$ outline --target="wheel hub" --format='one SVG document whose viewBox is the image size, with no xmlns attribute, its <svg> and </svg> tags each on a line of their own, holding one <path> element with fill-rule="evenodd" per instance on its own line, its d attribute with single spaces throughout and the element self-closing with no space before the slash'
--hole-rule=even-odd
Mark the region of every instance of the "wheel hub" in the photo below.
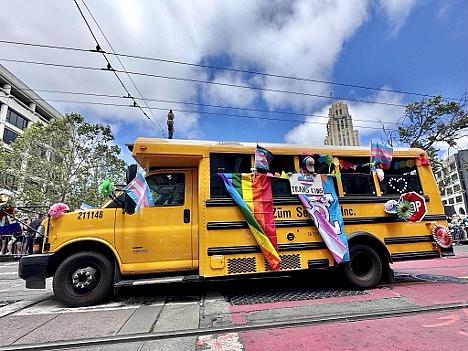
<svg viewBox="0 0 468 351">
<path fill-rule="evenodd" d="M 80 290 L 87 290 L 91 288 L 93 286 L 96 281 L 96 274 L 97 270 L 92 267 L 86 267 L 84 268 L 80 268 L 75 271 L 72 275 L 72 286 Z"/>
<path fill-rule="evenodd" d="M 355 274 L 360 277 L 363 277 L 372 273 L 373 268 L 371 259 L 367 254 L 360 252 L 353 257 L 352 262 L 352 269 Z"/>
</svg>

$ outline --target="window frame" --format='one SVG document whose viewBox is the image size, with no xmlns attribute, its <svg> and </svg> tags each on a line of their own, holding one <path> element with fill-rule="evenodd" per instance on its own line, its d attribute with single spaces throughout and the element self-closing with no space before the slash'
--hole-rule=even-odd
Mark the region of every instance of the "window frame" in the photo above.
<svg viewBox="0 0 468 351">
<path fill-rule="evenodd" d="M 290 186 L 289 184 L 289 180 L 278 178 L 273 177 L 270 179 L 271 183 L 272 197 L 275 198 L 286 198 L 295 196 L 291 194 Z M 298 156 L 294 155 L 275 155 L 273 159 L 272 163 L 279 159 L 280 158 L 290 158 L 292 161 L 292 169 L 286 169 L 288 170 L 283 169 L 279 170 L 273 169 L 270 166 L 270 171 L 271 173 L 275 172 L 280 173 L 281 171 L 285 171 L 286 173 L 291 172 L 295 172 L 296 170 L 297 160 Z M 287 182 L 288 184 L 287 188 L 288 188 L 287 192 L 289 193 L 285 194 L 275 194 L 275 183 L 284 183 L 282 182 Z"/>
<path fill-rule="evenodd" d="M 2 138 L 3 142 L 9 145 L 15 141 L 16 139 L 20 134 L 9 128 L 5 126 Z M 17 136 L 14 137 L 14 138 L 9 141 L 7 141 L 6 137 L 7 133 L 11 133 Z"/>
<path fill-rule="evenodd" d="M 156 200 L 154 197 L 154 193 L 156 193 L 156 191 L 152 189 L 149 183 L 148 184 L 153 196 L 153 200 L 155 201 L 154 207 L 153 205 L 152 208 L 156 208 L 177 207 L 184 207 L 186 204 L 186 200 L 187 196 L 186 191 L 186 172 L 182 171 L 172 170 L 174 171 L 166 170 L 168 171 L 164 170 L 162 171 L 148 174 L 145 178 L 147 180 L 150 178 L 165 175 L 176 175 L 174 174 L 182 175 L 183 179 L 183 200 L 181 204 L 176 204 L 158 205 L 156 204 Z"/>
<path fill-rule="evenodd" d="M 223 155 L 223 157 L 235 155 L 239 156 L 241 155 L 247 159 L 249 167 L 247 171 L 242 171 L 242 163 L 246 161 L 243 160 L 241 161 L 239 167 L 240 168 L 239 173 L 245 173 L 250 172 L 254 164 L 254 154 L 247 152 L 243 153 L 235 152 L 211 152 L 209 155 L 209 168 L 210 166 L 209 175 L 210 175 L 209 182 L 209 195 L 211 199 L 221 199 L 230 198 L 229 194 L 228 194 L 223 185 L 224 190 L 219 193 L 213 194 L 214 187 L 215 183 L 221 184 L 222 182 L 221 178 L 217 174 L 212 168 L 213 164 L 213 157 L 216 156 Z M 233 171 L 227 171 L 224 173 L 238 173 Z M 214 177 L 217 179 L 213 182 Z"/>
<path fill-rule="evenodd" d="M 339 192 L 339 196 L 344 198 L 359 197 L 377 197 L 381 196 L 379 185 L 376 181 L 376 177 L 371 173 L 369 164 L 369 172 L 359 172 L 355 173 L 351 172 L 343 172 L 343 169 L 340 170 L 341 175 L 339 180 L 337 180 L 337 185 Z M 356 175 L 370 177 L 369 181 L 369 185 L 373 186 L 373 189 L 371 188 L 369 193 L 353 194 L 345 193 L 345 183 L 343 180 L 344 176 L 349 174 L 354 174 Z M 361 160 L 367 159 L 367 156 L 336 156 L 340 161 L 343 160 L 351 163 L 360 164 Z M 360 161 L 352 162 L 353 159 L 359 160 Z M 340 167 L 339 165 L 334 167 Z"/>
<path fill-rule="evenodd" d="M 6 120 L 8 123 L 21 130 L 25 130 L 27 128 L 30 121 L 25 117 L 21 115 L 21 114 L 10 108 L 9 108 L 7 112 Z M 18 121 L 21 121 L 21 126 L 19 125 Z M 14 118 L 14 121 L 12 121 L 12 114 Z"/>
</svg>

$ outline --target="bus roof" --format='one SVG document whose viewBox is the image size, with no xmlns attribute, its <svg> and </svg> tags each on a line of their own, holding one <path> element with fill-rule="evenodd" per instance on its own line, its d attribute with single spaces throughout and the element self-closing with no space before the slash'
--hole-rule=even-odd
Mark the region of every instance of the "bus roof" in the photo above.
<svg viewBox="0 0 468 351">
<path fill-rule="evenodd" d="M 143 167 L 148 168 L 151 166 L 174 166 L 171 164 L 189 166 L 197 166 L 199 158 L 208 157 L 210 153 L 215 152 L 224 153 L 248 153 L 252 154 L 255 150 L 257 143 L 247 142 L 223 141 L 186 140 L 176 139 L 145 138 L 138 138 L 133 145 L 128 145 L 136 161 Z M 345 146 L 311 145 L 268 143 L 259 142 L 258 144 L 272 152 L 273 154 L 282 155 L 321 154 L 329 154 L 340 157 L 368 157 L 370 154 L 370 146 L 365 147 L 361 146 Z M 426 152 L 418 148 L 394 148 L 394 157 L 427 157 Z"/>
</svg>

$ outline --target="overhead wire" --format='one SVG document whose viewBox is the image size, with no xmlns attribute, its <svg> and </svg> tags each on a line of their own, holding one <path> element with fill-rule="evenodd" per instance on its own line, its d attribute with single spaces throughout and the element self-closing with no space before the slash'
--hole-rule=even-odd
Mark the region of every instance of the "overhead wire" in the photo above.
<svg viewBox="0 0 468 351">
<path fill-rule="evenodd" d="M 181 104 L 205 107 L 235 110 L 239 110 L 247 112 L 255 112 L 273 114 L 280 114 L 310 117 L 314 117 L 327 119 L 330 117 L 326 115 L 320 115 L 312 113 L 277 110 L 259 109 L 240 107 L 210 104 L 176 100 L 152 98 L 153 97 L 144 97 L 145 100 L 154 102 L 163 103 Z M 128 99 L 128 97 L 119 95 L 95 93 L 72 91 L 45 89 L 15 89 L 18 90 L 33 91 L 47 93 L 54 93 L 74 95 L 97 97 Z M 366 120 L 353 118 L 353 121 L 357 121 L 369 123 L 380 123 L 378 120 Z M 65 100 L 47 99 L 48 101 L 55 102 L 68 102 Z M 396 122 L 388 121 L 387 124 L 399 124 Z"/>
<path fill-rule="evenodd" d="M 102 50 L 97 50 L 87 49 L 65 46 L 46 44 L 41 44 L 24 42 L 7 40 L 0 40 L 0 43 L 50 49 L 97 53 L 105 53 L 119 57 L 123 57 L 141 60 L 146 60 L 202 68 L 235 72 L 290 80 L 307 82 L 333 85 L 366 90 L 388 92 L 425 97 L 436 97 L 437 95 L 426 93 L 416 92 L 404 90 L 385 88 L 379 88 L 362 85 L 311 78 L 291 76 L 245 69 L 209 65 L 190 62 L 177 60 L 166 59 L 155 57 L 112 52 L 106 52 Z M 458 99 L 449 97 L 443 97 L 443 99 L 448 100 L 458 101 Z"/>
<path fill-rule="evenodd" d="M 150 109 L 155 110 L 162 111 L 166 111 L 171 108 L 173 112 L 186 113 L 194 113 L 203 115 L 222 116 L 238 118 L 254 119 L 263 120 L 285 122 L 313 124 L 326 125 L 328 122 L 311 121 L 307 120 L 287 119 L 268 117 L 245 115 L 223 113 L 206 111 L 192 110 L 177 109 L 166 107 L 157 107 L 149 106 Z M 75 100 L 70 100 L 52 99 L 47 101 L 53 102 L 68 103 L 85 104 L 106 106 L 121 107 L 126 107 L 135 108 L 135 106 L 128 104 L 122 104 L 102 102 L 85 101 Z M 377 130 L 381 130 L 383 128 L 377 127 L 358 125 L 353 125 L 354 128 L 360 128 Z M 386 129 L 389 130 L 394 130 L 392 129 Z"/>
<path fill-rule="evenodd" d="M 78 10 L 94 40 L 96 43 L 96 51 L 102 54 L 107 63 L 107 67 L 103 70 L 114 72 L 113 73 L 126 93 L 129 98 L 132 98 L 132 95 L 125 85 L 122 80 L 117 73 L 123 73 L 122 71 L 118 71 L 113 68 L 106 54 L 103 50 L 88 21 L 77 1 L 78 0 L 73 0 Z M 135 107 L 139 108 L 139 109 L 143 114 L 146 118 L 154 123 L 154 122 L 137 102 L 133 98 L 133 103 Z M 164 130 L 160 126 L 155 124 L 160 131 L 164 136 Z M 68 67 L 71 68 L 78 68 L 76 67 Z"/>
<path fill-rule="evenodd" d="M 137 92 L 144 103 L 149 110 L 152 115 L 153 118 L 164 135 L 164 130 L 162 126 L 160 124 L 157 118 L 149 107 L 147 103 L 130 74 L 127 71 L 124 65 L 119 56 L 115 55 L 115 51 L 112 45 L 99 24 L 88 6 L 84 0 L 81 0 L 97 27 L 109 46 L 120 64 Z"/>
<path fill-rule="evenodd" d="M 195 83 L 211 84 L 215 85 L 238 88 L 252 90 L 272 92 L 311 97 L 330 99 L 330 96 L 303 92 L 269 88 L 257 87 L 245 85 L 212 81 L 199 79 L 168 76 L 142 72 L 127 71 L 129 74 L 171 80 Z M 1 61 L 31 64 L 67 68 L 87 70 L 98 71 L 109 71 L 121 73 L 126 73 L 125 71 L 114 69 L 116 68 L 102 68 L 87 66 L 77 65 L 61 64 L 46 62 L 12 59 L 0 58 Z M 337 96 L 335 96 L 334 99 L 357 102 L 377 104 L 385 105 L 389 106 L 406 107 L 406 105 L 381 101 L 352 98 L 348 98 Z"/>
</svg>

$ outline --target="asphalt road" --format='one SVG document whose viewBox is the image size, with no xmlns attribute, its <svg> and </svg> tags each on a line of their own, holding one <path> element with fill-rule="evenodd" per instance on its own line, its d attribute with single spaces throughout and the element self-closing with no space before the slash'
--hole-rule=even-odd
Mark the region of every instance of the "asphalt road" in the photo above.
<svg viewBox="0 0 468 351">
<path fill-rule="evenodd" d="M 437 350 L 443 350 L 446 342 L 454 350 L 462 349 L 468 339 L 468 310 L 453 305 L 468 303 L 468 246 L 458 246 L 454 258 L 403 262 L 393 265 L 397 273 L 397 282 L 367 291 L 352 291 L 341 285 L 334 274 L 311 274 L 290 278 L 247 280 L 219 283 L 185 283 L 124 290 L 111 300 L 102 305 L 84 308 L 65 308 L 53 296 L 49 280 L 46 290 L 26 290 L 22 280 L 17 279 L 17 262 L 0 262 L 0 347 L 14 347 L 24 349 L 23 345 L 69 340 L 86 341 L 95 338 L 123 337 L 144 333 L 144 338 L 130 342 L 80 346 L 83 350 L 311 350 L 310 345 L 316 345 L 315 349 L 364 349 L 363 344 L 376 349 L 383 343 L 389 345 L 388 349 L 404 349 L 408 342 L 411 350 L 430 349 L 429 344 L 436 341 L 434 332 L 440 327 L 450 331 L 450 336 Z M 375 319 L 375 315 L 400 311 L 417 311 L 411 314 Z M 182 331 L 190 331 L 190 336 L 160 339 Z M 283 326 L 288 323 L 296 323 L 295 328 L 274 328 L 275 324 Z M 434 306 L 442 309 L 427 313 Z M 387 344 L 393 334 L 395 343 Z M 342 315 L 344 320 L 331 320 Z M 365 335 L 375 333 L 375 338 Z M 269 328 L 257 327 L 262 324 Z"/>
</svg>

